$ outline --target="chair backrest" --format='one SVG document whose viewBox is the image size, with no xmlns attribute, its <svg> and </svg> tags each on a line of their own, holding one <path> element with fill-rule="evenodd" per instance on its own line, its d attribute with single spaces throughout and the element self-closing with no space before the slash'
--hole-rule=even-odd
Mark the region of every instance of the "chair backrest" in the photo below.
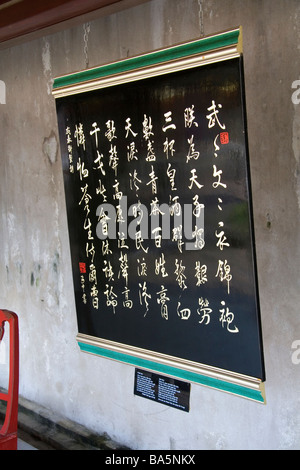
<svg viewBox="0 0 300 470">
<path fill-rule="evenodd" d="M 16 314 L 10 311 L 4 310 L 0 310 L 0 342 L 5 334 L 5 322 L 9 324 L 10 339 L 9 344 L 10 353 L 9 354 L 9 376 L 8 393 L 0 392 L 0 400 L 7 401 L 5 419 L 0 431 L 0 450 L 17 450 L 17 437 L 18 415 L 18 403 L 19 381 L 19 337 L 18 318 Z"/>
</svg>

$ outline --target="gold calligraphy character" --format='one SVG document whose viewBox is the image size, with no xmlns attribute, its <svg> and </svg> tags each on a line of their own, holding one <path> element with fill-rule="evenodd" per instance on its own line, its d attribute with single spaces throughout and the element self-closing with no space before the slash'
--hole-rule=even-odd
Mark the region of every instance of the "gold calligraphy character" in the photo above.
<svg viewBox="0 0 300 470">
<path fill-rule="evenodd" d="M 113 120 L 109 120 L 106 122 L 107 130 L 105 133 L 105 135 L 110 142 L 114 139 L 116 139 L 117 138 L 115 134 L 116 130 Z"/>
<path fill-rule="evenodd" d="M 148 252 L 149 248 L 150 247 L 145 248 L 143 245 L 144 239 L 142 238 L 142 234 L 141 230 L 140 230 L 135 233 L 135 241 L 136 247 L 137 249 L 141 249 L 146 253 Z"/>
<path fill-rule="evenodd" d="M 133 306 L 133 301 L 129 299 L 129 293 L 130 291 L 127 286 L 124 291 L 121 293 L 124 294 L 125 300 L 123 301 L 123 305 L 126 309 L 127 308 L 131 309 Z"/>
<path fill-rule="evenodd" d="M 151 165 L 151 172 L 149 173 L 150 179 L 147 185 L 150 185 L 151 183 L 152 190 L 152 194 L 156 194 L 157 192 L 157 181 L 158 177 L 155 175 L 155 171 L 154 170 L 153 165 Z"/>
<path fill-rule="evenodd" d="M 81 162 L 81 158 L 79 158 L 77 164 L 77 171 L 79 171 L 80 179 L 88 177 L 89 173 L 88 169 L 84 168 L 84 162 Z"/>
<path fill-rule="evenodd" d="M 133 159 L 138 160 L 137 155 L 136 157 L 137 150 L 135 144 L 135 142 L 131 142 L 127 147 L 127 158 L 128 162 L 132 161 Z"/>
<path fill-rule="evenodd" d="M 191 172 L 192 175 L 190 179 L 191 184 L 187 187 L 190 189 L 192 189 L 193 184 L 194 184 L 200 189 L 204 186 L 200 184 L 197 180 L 198 177 L 196 173 L 196 169 L 192 169 Z"/>
<path fill-rule="evenodd" d="M 152 128 L 153 130 L 152 121 L 151 117 L 149 117 L 149 118 L 145 115 L 144 114 L 143 129 L 143 136 L 145 140 L 149 140 L 150 136 L 153 135 Z"/>
<path fill-rule="evenodd" d="M 95 244 L 91 243 L 91 247 L 89 242 L 87 242 L 86 245 L 86 255 L 87 257 L 91 256 L 91 262 L 93 263 L 95 255 L 95 250 L 94 245 Z"/>
<path fill-rule="evenodd" d="M 104 260 L 104 266 L 105 266 L 102 270 L 104 273 L 106 278 L 110 281 L 114 281 L 114 274 L 112 266 L 110 262 L 111 261 Z"/>
<path fill-rule="evenodd" d="M 83 127 L 82 123 L 78 123 L 80 124 L 75 126 L 75 130 L 74 137 L 75 137 L 77 141 L 77 144 L 78 148 L 81 144 L 82 145 L 85 151 L 85 137 L 83 129 Z"/>
<path fill-rule="evenodd" d="M 196 261 L 195 268 L 195 276 L 197 280 L 196 285 L 197 286 L 199 286 L 206 283 L 207 281 L 207 266 L 205 265 L 201 265 L 200 261 Z"/>
<path fill-rule="evenodd" d="M 100 154 L 98 150 L 97 149 L 97 153 L 98 157 L 94 161 L 95 164 L 99 163 L 99 165 L 95 168 L 94 166 L 94 169 L 99 169 L 101 171 L 102 175 L 106 176 L 105 175 L 105 171 L 103 167 L 103 163 L 102 158 L 103 158 L 103 154 Z"/>
<path fill-rule="evenodd" d="M 163 132 L 165 132 L 169 129 L 176 129 L 176 125 L 173 123 L 172 122 L 172 112 L 170 111 L 164 114 L 165 119 L 165 123 L 166 123 L 162 128 Z M 169 124 L 170 123 L 172 124 Z"/>
<path fill-rule="evenodd" d="M 171 298 L 167 297 L 167 289 L 162 284 L 161 289 L 158 293 L 157 291 L 157 295 L 159 295 L 159 298 L 157 298 L 157 303 L 161 305 L 161 315 L 164 319 L 168 320 L 168 307 L 167 302 L 171 300 L 169 299 Z"/>
<path fill-rule="evenodd" d="M 219 309 L 219 311 L 221 314 L 219 320 L 222 324 L 222 328 L 223 327 L 226 325 L 227 331 L 231 333 L 237 333 L 240 331 L 239 330 L 235 325 L 233 329 L 230 326 L 234 320 L 234 314 L 231 312 L 230 311 L 228 307 L 225 308 Z M 225 307 L 226 305 L 225 301 L 221 301 L 221 305 Z"/>
<path fill-rule="evenodd" d="M 185 268 L 186 267 L 182 265 L 182 260 L 178 261 L 176 258 L 175 263 L 176 268 L 174 272 L 176 275 L 176 280 L 178 283 L 179 287 L 183 290 L 185 290 L 187 287 L 185 283 L 186 277 L 186 275 L 184 274 Z"/>
<path fill-rule="evenodd" d="M 188 320 L 191 314 L 191 310 L 188 308 L 182 308 L 180 311 L 179 308 L 181 304 L 182 303 L 178 302 L 177 309 L 177 313 L 179 317 L 183 320 Z"/>
<path fill-rule="evenodd" d="M 147 289 L 147 285 L 145 281 L 144 280 L 143 284 L 139 283 L 139 288 L 140 286 L 139 292 L 140 304 L 143 305 L 143 301 L 144 301 L 146 308 L 146 310 L 144 316 L 146 316 L 146 315 L 149 310 L 149 304 L 148 299 L 151 299 L 152 296 L 149 294 L 148 293 Z"/>
<path fill-rule="evenodd" d="M 231 270 L 230 266 L 227 262 L 227 260 L 224 261 L 220 260 L 219 261 L 218 268 L 215 277 L 219 277 L 221 282 L 222 282 L 225 280 L 227 282 L 227 286 L 228 294 L 230 294 L 230 282 L 232 279 L 232 275 L 230 274 L 230 270 Z"/>
<path fill-rule="evenodd" d="M 218 181 L 213 183 L 212 185 L 215 189 L 216 188 L 221 185 L 222 186 L 225 188 L 227 188 L 227 185 L 223 183 L 221 183 L 221 180 L 222 170 L 217 171 L 217 169 L 216 165 L 213 165 L 213 176 L 214 178 L 218 177 Z"/>
<path fill-rule="evenodd" d="M 201 153 L 195 150 L 195 145 L 193 141 L 194 139 L 194 135 L 192 135 L 190 139 L 188 139 L 189 146 L 189 150 L 187 156 L 186 163 L 187 163 L 192 159 L 196 160 L 199 158 L 200 154 Z"/>
<path fill-rule="evenodd" d="M 98 147 L 98 132 L 100 132 L 100 128 L 96 126 L 98 125 L 97 124 L 95 121 L 92 125 L 92 126 L 94 129 L 90 131 L 90 135 L 96 134 L 95 135 L 95 139 L 96 147 Z"/>
<path fill-rule="evenodd" d="M 210 128 L 214 127 L 216 123 L 223 129 L 227 128 L 226 127 L 225 125 L 220 123 L 218 116 L 219 111 L 222 107 L 221 103 L 220 105 L 219 103 L 217 107 L 214 100 L 212 100 L 212 105 L 208 108 L 206 109 L 209 111 L 213 111 L 205 117 L 209 120 L 208 127 Z"/>
<path fill-rule="evenodd" d="M 103 202 L 107 202 L 107 196 L 105 195 L 106 191 L 106 189 L 104 185 L 100 179 L 99 180 L 99 186 L 100 187 L 96 188 L 96 194 L 99 194 L 103 196 Z"/>
<path fill-rule="evenodd" d="M 127 118 L 126 120 L 126 124 L 125 128 L 126 132 L 126 136 L 125 137 L 127 138 L 129 134 L 130 131 L 134 138 L 135 137 L 137 136 L 137 133 L 134 132 L 131 127 L 132 127 L 131 120 L 131 118 Z"/>
<path fill-rule="evenodd" d="M 203 323 L 205 320 L 205 325 L 208 325 L 210 322 L 210 314 L 212 311 L 212 310 L 209 306 L 209 302 L 207 299 L 203 299 L 202 297 L 198 299 L 198 303 L 200 308 L 197 309 L 197 313 L 201 316 L 199 323 Z"/>
<path fill-rule="evenodd" d="M 197 127 L 198 127 L 198 123 L 197 122 L 193 122 L 195 121 L 194 110 L 194 105 L 191 106 L 193 107 L 189 107 L 185 109 L 184 114 L 184 118 L 185 128 L 191 128 L 192 126 L 193 125 Z"/>
<path fill-rule="evenodd" d="M 143 258 L 141 262 L 140 259 L 137 259 L 138 264 L 137 268 L 137 272 L 139 277 L 143 276 L 147 276 L 147 265 L 145 261 L 145 258 Z"/>
<path fill-rule="evenodd" d="M 119 159 L 117 153 L 117 151 L 116 146 L 111 145 L 109 152 L 110 156 L 109 157 L 109 166 L 115 171 L 115 175 L 117 175 L 117 171 Z"/>
<path fill-rule="evenodd" d="M 215 233 L 215 234 L 218 239 L 218 241 L 216 244 L 217 248 L 218 247 L 222 252 L 225 246 L 229 247 L 230 245 L 227 241 L 226 243 L 227 238 L 225 235 L 223 230 L 220 232 L 218 234 L 216 230 Z M 219 227 L 223 227 L 224 225 L 224 223 L 223 222 L 219 222 Z"/>
<path fill-rule="evenodd" d="M 108 307 L 112 305 L 113 311 L 115 314 L 115 308 L 116 308 L 118 304 L 117 300 L 117 296 L 113 290 L 113 286 L 108 286 L 110 285 L 106 284 L 106 290 L 104 291 L 104 295 L 106 295 L 106 304 Z"/>
<path fill-rule="evenodd" d="M 165 264 L 166 263 L 164 255 L 164 253 L 162 253 L 162 254 L 158 260 L 156 258 L 155 263 L 155 274 L 158 275 L 161 273 L 162 277 L 166 277 L 168 276 L 168 272 L 167 274 Z"/>
<path fill-rule="evenodd" d="M 173 156 L 175 151 L 174 147 L 175 141 L 174 139 L 169 142 L 168 138 L 167 137 L 163 145 L 163 150 L 166 155 L 167 160 L 169 158 L 169 154 L 171 156 Z"/>
</svg>

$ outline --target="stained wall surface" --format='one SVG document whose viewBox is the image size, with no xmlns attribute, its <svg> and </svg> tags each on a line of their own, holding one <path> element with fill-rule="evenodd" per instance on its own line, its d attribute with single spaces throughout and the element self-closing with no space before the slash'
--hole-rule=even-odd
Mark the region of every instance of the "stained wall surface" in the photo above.
<svg viewBox="0 0 300 470">
<path fill-rule="evenodd" d="M 140 5 L 0 51 L 0 79 L 5 85 L 5 99 L 0 99 L 0 307 L 14 310 L 20 317 L 20 395 L 99 432 L 106 432 L 115 440 L 134 449 L 300 449 L 300 353 L 296 350 L 300 343 L 300 278 L 299 274 L 300 226 L 300 104 L 292 84 L 300 78 L 300 4 L 298 0 L 152 0 Z M 191 410 L 187 413 L 133 395 L 134 367 L 79 352 L 75 339 L 77 330 L 64 194 L 55 104 L 51 91 L 54 77 L 128 57 L 239 26 L 243 26 L 245 76 L 249 143 L 258 272 L 267 381 L 266 386 L 267 404 L 263 405 L 193 384 L 191 388 Z M 0 387 L 6 383 L 7 350 L 0 346 Z"/>
</svg>

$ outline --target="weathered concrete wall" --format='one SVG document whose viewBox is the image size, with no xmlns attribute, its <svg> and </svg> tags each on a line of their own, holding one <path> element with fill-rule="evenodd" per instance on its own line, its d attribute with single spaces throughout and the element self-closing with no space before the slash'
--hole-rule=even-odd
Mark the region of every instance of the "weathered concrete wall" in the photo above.
<svg viewBox="0 0 300 470">
<path fill-rule="evenodd" d="M 300 422 L 299 365 L 291 343 L 300 339 L 300 300 L 299 269 L 300 231 L 299 222 L 300 200 L 300 105 L 292 102 L 292 82 L 300 78 L 300 2 L 296 0 L 151 0 L 145 4 L 33 41 L 0 52 L 0 79 L 6 84 L 6 104 L 0 104 L 0 242 L 0 307 L 17 311 L 20 321 L 20 394 L 99 432 L 106 432 L 114 439 L 135 449 L 300 449 Z M 184 413 L 133 395 L 134 368 L 119 363 L 80 353 L 75 340 L 77 331 L 63 186 L 55 107 L 51 91 L 53 77 L 156 49 L 234 27 L 243 25 L 247 109 L 257 255 L 267 380 L 266 384 L 267 402 L 265 406 L 192 384 L 190 413 Z M 3 358 L 0 353 L 0 386 L 5 382 Z"/>
</svg>

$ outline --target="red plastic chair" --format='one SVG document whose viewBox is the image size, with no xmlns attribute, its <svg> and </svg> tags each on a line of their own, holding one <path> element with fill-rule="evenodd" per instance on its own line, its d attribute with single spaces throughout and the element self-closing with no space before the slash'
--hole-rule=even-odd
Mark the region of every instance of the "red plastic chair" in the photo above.
<svg viewBox="0 0 300 470">
<path fill-rule="evenodd" d="M 18 415 L 18 399 L 19 377 L 19 339 L 18 318 L 15 313 L 5 310 L 0 310 L 0 343 L 3 337 L 5 322 L 9 322 L 10 337 L 9 382 L 8 389 L 8 393 L 0 393 L 0 400 L 3 400 L 7 402 L 5 419 L 3 425 L 0 430 L 0 450 L 17 450 L 17 437 Z"/>
</svg>

